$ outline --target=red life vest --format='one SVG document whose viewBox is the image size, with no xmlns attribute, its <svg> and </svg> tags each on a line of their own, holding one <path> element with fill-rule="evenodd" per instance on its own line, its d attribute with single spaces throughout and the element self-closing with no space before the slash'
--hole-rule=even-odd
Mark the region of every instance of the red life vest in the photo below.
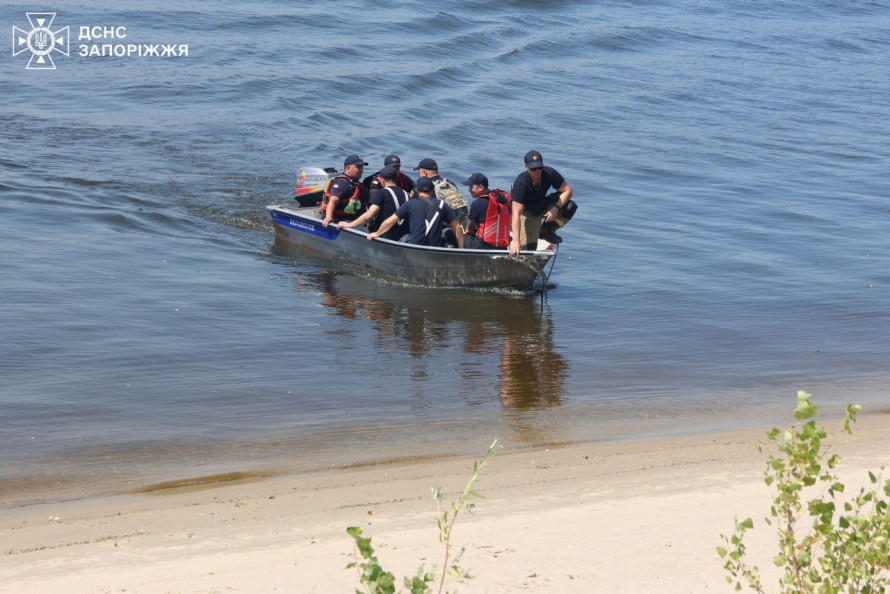
<svg viewBox="0 0 890 594">
<path fill-rule="evenodd" d="M 334 181 L 341 178 L 353 185 L 354 191 L 352 195 L 348 197 L 339 198 L 333 213 L 333 217 L 341 219 L 355 219 L 366 209 L 366 190 L 361 184 L 345 174 L 341 173 L 330 180 L 325 188 L 324 195 L 321 206 L 321 211 L 325 213 L 330 197 L 330 188 Z M 349 213 L 344 210 L 351 200 L 357 200 L 361 201 L 361 206 L 352 213 Z"/>
<path fill-rule="evenodd" d="M 490 190 L 486 213 L 484 222 L 478 225 L 476 235 L 484 242 L 499 248 L 503 248 L 509 246 L 510 236 L 511 210 L 511 198 L 509 194 L 501 190 Z"/>
<path fill-rule="evenodd" d="M 414 189 L 414 185 L 413 181 L 400 171 L 397 171 L 397 178 L 396 182 L 397 186 L 409 193 Z"/>
</svg>

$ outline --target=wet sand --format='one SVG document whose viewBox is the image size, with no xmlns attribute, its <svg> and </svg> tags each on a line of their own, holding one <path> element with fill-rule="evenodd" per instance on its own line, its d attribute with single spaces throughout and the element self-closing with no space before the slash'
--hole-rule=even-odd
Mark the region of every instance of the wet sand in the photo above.
<svg viewBox="0 0 890 594">
<path fill-rule="evenodd" d="M 346 570 L 353 548 L 345 527 L 356 524 L 372 539 L 382 566 L 400 576 L 413 574 L 420 562 L 441 564 L 442 549 L 437 536 L 435 505 L 429 487 L 441 484 L 449 500 L 462 490 L 472 472 L 473 459 L 465 458 L 369 466 L 292 476 L 230 475 L 170 482 L 121 496 L 31 506 L 0 511 L 0 530 L 4 536 L 0 558 L 0 590 L 7 592 L 351 592 L 359 585 L 354 570 Z M 731 433 L 615 444 L 578 444 L 534 450 L 503 451 L 493 458 L 475 486 L 486 498 L 478 502 L 476 514 L 459 517 L 453 537 L 457 547 L 468 545 L 462 562 L 477 577 L 463 585 L 451 583 L 450 590 L 495 593 L 526 591 L 577 592 L 729 592 L 715 547 L 720 544 L 719 534 L 731 531 L 734 517 L 754 517 L 756 528 L 748 537 L 749 549 L 769 579 L 775 547 L 770 529 L 763 524 L 771 496 L 763 482 L 764 456 L 754 446 L 764 438 L 765 428 Z M 837 436 L 836 451 L 845 456 L 838 473 L 850 488 L 866 481 L 865 469 L 877 469 L 890 460 L 890 416 L 863 414 L 852 436 Z M 832 433 L 840 422 L 825 422 Z"/>
</svg>

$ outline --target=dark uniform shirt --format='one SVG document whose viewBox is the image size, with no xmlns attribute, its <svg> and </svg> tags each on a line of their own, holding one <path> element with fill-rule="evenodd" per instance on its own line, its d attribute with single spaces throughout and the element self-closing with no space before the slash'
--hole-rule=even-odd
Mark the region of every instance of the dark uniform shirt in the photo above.
<svg viewBox="0 0 890 594">
<path fill-rule="evenodd" d="M 526 214 L 538 216 L 543 214 L 548 204 L 547 196 L 551 188 L 558 190 L 565 182 L 563 176 L 556 170 L 548 166 L 543 166 L 540 185 L 534 186 L 527 170 L 518 175 L 513 184 L 511 192 L 512 200 L 516 203 L 524 205 Z"/>
<path fill-rule="evenodd" d="M 427 198 L 442 209 L 440 214 L 433 206 L 427 205 L 423 198 L 419 197 L 408 201 L 400 206 L 395 214 L 401 219 L 408 221 L 409 233 L 407 243 L 418 245 L 440 246 L 442 231 L 445 225 L 450 225 L 457 218 L 452 208 L 444 201 L 434 198 Z"/>
<path fill-rule="evenodd" d="M 348 201 L 355 192 L 356 185 L 357 183 L 347 176 L 340 177 L 336 177 L 332 182 L 330 188 L 330 194 L 337 197 L 340 201 L 339 205 L 340 209 L 345 207 L 344 198 Z"/>
<path fill-rule="evenodd" d="M 489 193 L 477 198 L 471 203 L 469 211 L 469 221 L 476 221 L 477 227 L 485 222 L 490 197 Z"/>
<path fill-rule="evenodd" d="M 377 205 L 380 209 L 377 220 L 382 222 L 392 215 L 396 213 L 397 208 L 390 189 L 394 192 L 400 205 L 408 201 L 408 196 L 404 189 L 395 186 L 391 186 L 388 188 L 382 188 L 373 192 L 370 203 L 372 205 Z M 403 219 L 384 234 L 381 236 L 387 239 L 397 240 L 408 233 L 408 221 Z"/>
</svg>

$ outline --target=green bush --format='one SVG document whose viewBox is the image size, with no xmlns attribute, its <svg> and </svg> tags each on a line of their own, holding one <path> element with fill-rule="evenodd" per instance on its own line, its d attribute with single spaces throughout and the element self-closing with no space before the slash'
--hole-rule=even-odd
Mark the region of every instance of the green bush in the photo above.
<svg viewBox="0 0 890 594">
<path fill-rule="evenodd" d="M 496 452 L 499 443 L 495 440 L 480 461 L 474 462 L 473 473 L 459 498 L 449 504 L 445 501 L 440 487 L 432 487 L 432 493 L 437 505 L 439 540 L 444 546 L 444 561 L 437 578 L 437 568 L 434 564 L 428 571 L 424 564 L 419 565 L 416 575 L 402 579 L 404 588 L 412 594 L 427 594 L 438 580 L 437 592 L 443 592 L 446 578 L 451 577 L 460 581 L 472 578 L 468 570 L 460 566 L 460 560 L 464 552 L 465 546 L 456 554 L 453 553 L 451 540 L 454 526 L 460 511 L 465 511 L 472 514 L 475 507 L 474 498 L 484 498 L 480 493 L 471 490 L 481 471 Z M 383 570 L 374 552 L 370 537 L 363 537 L 361 529 L 356 526 L 347 527 L 347 532 L 354 541 L 353 561 L 347 565 L 347 569 L 357 568 L 360 583 L 367 594 L 391 594 L 395 592 L 396 578 L 393 573 Z M 362 590 L 356 589 L 356 594 L 362 594 Z"/>
<path fill-rule="evenodd" d="M 798 428 L 796 423 L 785 432 L 775 429 L 767 433 L 765 482 L 775 493 L 766 523 L 774 528 L 778 537 L 778 551 L 773 560 L 776 566 L 783 569 L 778 591 L 783 593 L 884 593 L 890 581 L 890 547 L 887 542 L 890 537 L 890 479 L 879 485 L 881 479 L 872 472 L 868 472 L 869 486 L 861 488 L 855 497 L 842 498 L 845 488 L 834 473 L 841 459 L 829 453 L 830 447 L 822 445 L 828 434 L 824 427 L 817 428 L 813 418 L 818 412 L 808 393 L 800 390 L 794 417 L 798 420 L 812 419 Z M 744 542 L 745 533 L 755 527 L 750 517 L 740 522 L 736 518 L 735 531 L 731 536 L 720 535 L 726 546 L 716 547 L 723 560 L 728 582 L 740 591 L 744 585 L 758 592 L 765 592 L 758 567 L 747 562 L 748 551 Z M 857 405 L 848 405 L 842 429 L 849 434 L 861 407 Z M 757 447 L 762 452 L 764 443 Z"/>
</svg>

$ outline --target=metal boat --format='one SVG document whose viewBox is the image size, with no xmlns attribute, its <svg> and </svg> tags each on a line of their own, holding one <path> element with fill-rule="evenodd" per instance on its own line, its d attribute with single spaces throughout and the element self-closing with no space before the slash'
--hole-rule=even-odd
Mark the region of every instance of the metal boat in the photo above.
<svg viewBox="0 0 890 594">
<path fill-rule="evenodd" d="M 324 226 L 318 206 L 291 207 L 286 205 L 267 206 L 271 215 L 277 240 L 371 269 L 393 279 L 415 285 L 438 287 L 497 288 L 528 290 L 532 288 L 537 278 L 542 276 L 555 251 L 550 249 L 521 252 L 512 258 L 506 250 L 480 250 L 422 246 L 379 238 L 369 242 L 366 229 L 339 229 L 334 225 Z"/>
</svg>

